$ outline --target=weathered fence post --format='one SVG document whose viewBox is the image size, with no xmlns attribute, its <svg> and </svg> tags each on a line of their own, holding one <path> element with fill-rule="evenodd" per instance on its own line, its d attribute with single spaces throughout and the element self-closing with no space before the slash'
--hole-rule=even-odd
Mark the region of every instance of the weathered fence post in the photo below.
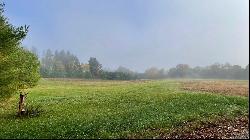
<svg viewBox="0 0 250 140">
<path fill-rule="evenodd" d="M 26 96 L 28 93 L 24 94 L 25 95 L 21 94 L 20 95 L 19 102 L 18 115 L 20 116 L 24 114 L 25 112 L 25 100 Z"/>
</svg>

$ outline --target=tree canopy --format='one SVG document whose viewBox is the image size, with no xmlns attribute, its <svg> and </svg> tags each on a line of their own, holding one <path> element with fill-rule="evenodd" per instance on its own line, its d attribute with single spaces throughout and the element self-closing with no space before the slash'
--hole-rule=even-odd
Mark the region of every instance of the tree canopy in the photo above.
<svg viewBox="0 0 250 140">
<path fill-rule="evenodd" d="M 3 15 L 4 11 L 4 4 L 0 4 L 0 97 L 8 96 L 17 91 L 23 89 L 29 88 L 34 86 L 39 79 L 40 76 L 39 71 L 39 62 L 37 56 L 32 53 L 26 49 L 21 46 L 21 42 L 26 36 L 28 32 L 28 26 L 24 26 L 16 27 L 9 23 L 7 18 Z"/>
<path fill-rule="evenodd" d="M 55 77 L 76 78 L 95 79 L 118 80 L 123 80 L 146 79 L 153 79 L 176 78 L 190 78 L 195 79 L 193 78 L 206 79 L 240 79 L 244 80 L 249 79 L 249 65 L 242 67 L 238 65 L 232 65 L 228 63 L 223 64 L 217 63 L 212 64 L 207 66 L 201 67 L 200 66 L 192 67 L 187 64 L 178 64 L 174 67 L 167 70 L 167 69 L 152 67 L 147 69 L 142 73 L 138 73 L 131 70 L 125 67 L 120 66 L 115 70 L 108 70 L 102 69 L 102 64 L 94 57 L 90 57 L 87 63 L 81 63 L 77 57 L 69 52 L 65 53 L 64 50 L 52 52 L 51 50 L 47 50 L 44 56 L 41 60 L 41 73 L 42 77 Z"/>
<path fill-rule="evenodd" d="M 92 57 L 91 56 L 89 60 L 88 63 L 89 61 L 89 66 L 90 72 L 93 78 L 99 78 L 101 74 L 102 69 L 102 65 L 100 64 L 96 58 Z"/>
</svg>

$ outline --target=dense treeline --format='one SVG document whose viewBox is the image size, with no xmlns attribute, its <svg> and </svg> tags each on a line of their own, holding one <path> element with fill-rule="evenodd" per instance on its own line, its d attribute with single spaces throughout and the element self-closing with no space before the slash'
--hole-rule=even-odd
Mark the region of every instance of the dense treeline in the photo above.
<svg viewBox="0 0 250 140">
<path fill-rule="evenodd" d="M 110 72 L 112 71 L 105 71 L 102 69 L 102 65 L 100 64 L 96 58 L 92 57 L 88 60 L 88 63 L 84 64 L 85 63 L 80 63 L 79 59 L 68 51 L 67 52 L 63 51 L 65 50 L 52 52 L 51 50 L 47 50 L 41 60 L 41 65 L 40 72 L 42 76 L 42 77 L 49 78 L 47 77 L 56 78 L 78 78 L 93 79 L 97 79 L 118 80 L 127 80 L 136 79 L 136 74 L 128 69 L 123 67 L 119 67 L 116 71 Z"/>
<path fill-rule="evenodd" d="M 212 79 L 240 79 L 244 80 L 249 79 L 249 65 L 248 65 L 244 68 L 238 65 L 230 65 L 229 63 L 223 64 L 216 63 L 205 67 L 200 67 L 198 66 L 193 68 L 186 64 L 179 64 L 174 68 L 169 69 L 168 71 L 164 71 L 163 69 L 160 70 L 156 68 L 152 68 L 145 71 L 145 78 L 153 79 L 164 78 L 185 78 Z"/>
<path fill-rule="evenodd" d="M 46 54 L 45 55 L 41 60 L 41 67 L 40 72 L 43 77 L 83 77 L 82 72 L 81 66 L 79 61 L 78 58 L 69 52 L 61 51 L 59 52 L 57 51 L 56 50 L 54 54 L 51 50 L 47 50 Z"/>
<path fill-rule="evenodd" d="M 103 71 L 102 73 L 102 77 L 101 77 L 102 79 L 113 80 L 132 80 L 139 79 L 139 78 L 138 74 L 124 67 L 120 66 L 117 70 L 113 72 Z"/>
<path fill-rule="evenodd" d="M 175 67 L 168 70 L 163 69 L 159 69 L 154 67 L 148 69 L 143 73 L 137 73 L 132 71 L 127 68 L 120 66 L 117 70 L 113 71 L 107 71 L 103 70 L 101 65 L 96 58 L 91 57 L 88 61 L 88 63 L 81 63 L 77 57 L 69 52 L 65 52 L 64 50 L 52 52 L 52 51 L 48 49 L 41 60 L 41 68 L 40 70 L 42 77 L 56 77 L 75 78 L 96 79 L 119 80 L 147 79 L 152 79 L 175 78 L 191 78 L 214 79 L 249 79 L 249 64 L 244 68 L 238 65 L 230 65 L 229 63 L 223 64 L 216 63 L 205 67 L 195 67 L 193 68 L 186 64 L 179 64 Z"/>
</svg>

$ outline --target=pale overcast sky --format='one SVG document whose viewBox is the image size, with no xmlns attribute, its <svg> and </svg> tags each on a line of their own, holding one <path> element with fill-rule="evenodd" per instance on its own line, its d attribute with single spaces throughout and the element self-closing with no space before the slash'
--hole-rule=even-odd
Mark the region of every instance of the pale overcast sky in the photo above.
<svg viewBox="0 0 250 140">
<path fill-rule="evenodd" d="M 96 57 L 104 67 L 114 69 L 121 65 L 136 71 L 141 72 L 150 67 L 168 68 L 180 63 L 188 64 L 191 66 L 203 66 L 212 64 L 216 62 L 223 63 L 228 62 L 232 64 L 238 64 L 245 67 L 249 62 L 249 0 L 21 0 L 3 0 L 6 5 L 5 10 L 5 14 L 14 25 L 30 25 L 30 30 L 27 37 L 22 44 L 28 47 L 35 46 L 41 54 L 45 50 L 49 48 L 53 50 L 58 49 L 68 50 L 77 55 L 81 62 L 87 63 L 89 57 Z"/>
</svg>

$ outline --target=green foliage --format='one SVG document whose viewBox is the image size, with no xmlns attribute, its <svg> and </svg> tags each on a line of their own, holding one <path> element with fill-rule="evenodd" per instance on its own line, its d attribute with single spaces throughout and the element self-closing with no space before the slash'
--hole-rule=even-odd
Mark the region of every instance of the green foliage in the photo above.
<svg viewBox="0 0 250 140">
<path fill-rule="evenodd" d="M 88 81 L 78 80 L 48 80 L 42 79 L 36 87 L 31 90 L 27 103 L 34 106 L 40 105 L 44 111 L 39 114 L 39 116 L 25 119 L 14 117 L 16 110 L 12 106 L 16 105 L 18 99 L 14 98 L 7 102 L 0 102 L 1 107 L 0 114 L 0 139 L 13 138 L 25 138 L 40 139 L 44 138 L 51 139 L 62 138 L 66 139 L 87 138 L 126 138 L 130 135 L 142 133 L 148 130 L 158 130 L 174 128 L 189 121 L 193 122 L 202 120 L 205 121 L 210 121 L 211 118 L 220 118 L 224 116 L 233 118 L 238 115 L 249 113 L 249 101 L 247 97 L 234 97 L 211 94 L 207 94 L 199 92 L 182 91 L 178 89 L 179 82 L 172 80 L 148 81 L 108 81 L 92 80 Z M 141 135 L 145 138 L 152 138 L 160 134 L 155 131 L 147 135 Z M 246 85 L 248 81 L 244 81 Z"/>
<path fill-rule="evenodd" d="M 89 60 L 88 63 L 89 61 L 89 66 L 90 72 L 93 78 L 100 78 L 101 73 L 102 69 L 102 65 L 98 62 L 96 58 L 92 57 L 91 56 Z"/>
<path fill-rule="evenodd" d="M 3 14 L 4 10 L 3 11 L 4 4 L 0 4 L 0 95 L 1 97 L 6 96 L 8 96 L 13 93 L 21 89 L 25 89 L 31 87 L 35 85 L 39 78 L 39 62 L 37 57 L 33 54 L 27 50 L 26 50 L 21 47 L 20 48 L 21 42 L 25 37 L 28 31 L 28 26 L 15 27 L 9 23 Z"/>
<path fill-rule="evenodd" d="M 51 50 L 47 50 L 47 51 L 44 57 L 42 58 L 41 63 L 41 67 L 40 71 L 42 76 L 45 77 L 62 77 L 75 78 L 79 78 L 83 77 L 82 69 L 79 61 L 77 57 L 69 52 L 65 53 L 64 50 L 60 51 L 61 52 L 55 51 L 55 53 L 54 54 Z"/>
<path fill-rule="evenodd" d="M 93 79 L 97 79 L 99 78 L 107 80 L 129 80 L 136 79 L 137 77 L 136 73 L 135 73 L 128 69 L 120 66 L 115 72 L 110 72 L 102 70 L 102 66 L 98 61 L 96 58 L 91 57 L 88 64 L 80 64 L 80 63 L 77 57 L 69 52 L 65 53 L 64 50 L 60 51 L 61 52 L 55 51 L 55 53 L 54 54 L 51 50 L 47 50 L 47 51 L 42 59 L 41 64 L 41 68 L 40 70 L 42 77 L 48 77 L 53 78 L 57 77 L 58 78 L 62 77 L 71 78 L 78 78 Z"/>
<path fill-rule="evenodd" d="M 165 74 L 164 76 L 165 72 L 164 74 L 164 69 L 162 69 L 160 70 L 154 67 L 147 69 L 144 74 L 145 76 L 145 78 L 150 79 L 159 79 L 164 78 Z"/>
<path fill-rule="evenodd" d="M 134 80 L 138 78 L 136 73 L 132 71 L 127 68 L 120 66 L 119 66 L 116 71 L 113 72 L 109 71 L 102 71 L 101 74 L 101 79 L 110 80 Z"/>
<path fill-rule="evenodd" d="M 55 77 L 78 78 L 93 79 L 116 80 L 122 80 L 145 79 L 153 79 L 176 78 L 187 78 L 210 79 L 249 79 L 249 65 L 247 65 L 245 69 L 238 65 L 230 65 L 229 63 L 223 64 L 216 63 L 205 67 L 195 67 L 193 68 L 186 64 L 179 64 L 175 67 L 168 70 L 163 69 L 159 69 L 155 67 L 147 68 L 144 73 L 137 73 L 132 71 L 127 68 L 121 66 L 116 69 L 118 70 L 112 71 L 102 70 L 102 64 L 100 64 L 96 58 L 90 57 L 88 64 L 80 64 L 79 59 L 74 55 L 68 52 L 66 54 L 63 50 L 59 52 L 56 50 L 54 54 L 51 50 L 47 50 L 47 51 L 41 62 L 41 69 L 40 69 L 42 77 L 51 77 L 51 78 Z"/>
<path fill-rule="evenodd" d="M 101 74 L 101 79 L 110 80 L 133 80 L 137 79 L 136 75 L 130 73 L 120 72 L 111 72 L 103 71 Z"/>
<path fill-rule="evenodd" d="M 176 68 L 171 68 L 168 73 L 165 77 L 174 78 L 194 78 L 213 79 L 249 79 L 249 75 L 248 67 L 244 68 L 238 65 L 230 65 L 229 63 L 223 64 L 216 63 L 205 67 L 198 67 L 192 68 L 185 64 L 180 64 L 175 67 Z"/>
<path fill-rule="evenodd" d="M 249 64 L 248 64 L 245 69 L 244 71 L 245 79 L 249 79 Z"/>
</svg>

